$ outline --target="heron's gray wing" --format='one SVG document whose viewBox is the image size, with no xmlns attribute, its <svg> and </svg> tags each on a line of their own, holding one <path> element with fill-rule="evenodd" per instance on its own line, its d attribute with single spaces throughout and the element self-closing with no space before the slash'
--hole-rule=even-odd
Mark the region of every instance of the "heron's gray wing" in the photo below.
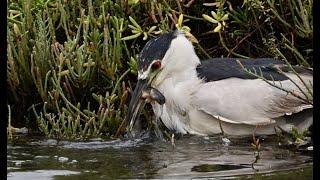
<svg viewBox="0 0 320 180">
<path fill-rule="evenodd" d="M 258 125 L 274 123 L 274 119 L 283 115 L 298 112 L 306 108 L 310 108 L 312 107 L 296 97 L 270 85 L 260 79 L 244 79 L 233 77 L 220 80 L 204 83 L 194 95 L 192 101 L 194 106 L 200 110 L 215 117 L 220 119 L 220 120 L 232 123 L 241 123 L 253 125 Z M 276 85 L 281 86 L 285 89 L 292 91 L 303 97 L 302 93 L 298 89 L 290 80 L 274 81 Z M 298 77 L 292 74 L 288 73 L 285 75 L 294 81 L 306 91 Z M 303 74 L 301 76 L 307 84 L 311 85 L 313 78 L 311 75 Z"/>
<path fill-rule="evenodd" d="M 279 68 L 285 72 L 291 71 L 290 70 L 283 61 L 281 61 L 269 58 L 249 59 L 224 58 L 215 58 L 210 60 L 202 61 L 201 64 L 196 69 L 199 77 L 203 79 L 208 82 L 212 81 L 216 81 L 228 78 L 234 77 L 242 79 L 257 79 L 257 77 L 249 74 L 245 72 L 237 61 L 241 62 L 242 65 L 249 70 L 258 72 L 259 74 L 262 73 L 263 77 L 269 80 L 281 81 L 289 79 L 284 75 L 279 73 L 277 68 Z M 295 66 L 294 68 L 297 72 L 302 73 L 312 73 L 312 71 L 299 67 Z"/>
</svg>

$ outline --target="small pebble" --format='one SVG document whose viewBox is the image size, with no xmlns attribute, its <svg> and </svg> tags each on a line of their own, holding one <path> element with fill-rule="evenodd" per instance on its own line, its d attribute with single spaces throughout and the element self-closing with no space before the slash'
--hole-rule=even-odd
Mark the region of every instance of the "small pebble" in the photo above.
<svg viewBox="0 0 320 180">
<path fill-rule="evenodd" d="M 97 159 L 94 159 L 90 160 L 86 160 L 86 162 L 98 162 L 98 160 Z"/>
<path fill-rule="evenodd" d="M 66 163 L 69 164 L 73 164 L 74 165 L 78 163 L 78 161 L 76 160 L 71 160 L 73 161 Z"/>
<path fill-rule="evenodd" d="M 224 145 L 228 146 L 231 142 L 228 138 L 223 137 L 222 140 Z"/>
<path fill-rule="evenodd" d="M 313 151 L 313 146 L 310 146 L 306 148 L 308 149 L 306 150 Z"/>
<path fill-rule="evenodd" d="M 63 163 L 68 161 L 70 159 L 66 157 L 59 157 L 58 160 L 59 162 Z"/>
<path fill-rule="evenodd" d="M 49 156 L 35 156 L 34 159 L 45 159 L 49 158 Z"/>
<path fill-rule="evenodd" d="M 57 145 L 58 141 L 54 139 L 49 139 L 45 141 L 44 140 L 43 145 L 51 146 L 53 146 Z"/>
<path fill-rule="evenodd" d="M 21 166 L 24 161 L 15 161 L 15 166 Z"/>
</svg>

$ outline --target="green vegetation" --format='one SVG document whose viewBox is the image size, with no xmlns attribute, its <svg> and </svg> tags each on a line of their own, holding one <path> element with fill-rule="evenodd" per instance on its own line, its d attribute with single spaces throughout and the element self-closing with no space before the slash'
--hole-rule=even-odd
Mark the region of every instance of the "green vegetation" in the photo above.
<svg viewBox="0 0 320 180">
<path fill-rule="evenodd" d="M 94 0 L 67 0 L 8 0 L 7 28 L 8 56 L 7 64 L 8 84 L 8 103 L 11 109 L 10 126 L 28 126 L 35 130 L 39 129 L 44 135 L 59 138 L 74 138 L 106 135 L 113 136 L 127 112 L 127 105 L 137 74 L 137 56 L 147 41 L 151 38 L 174 29 L 180 29 L 188 34 L 195 46 L 200 58 L 217 57 L 273 57 L 287 60 L 292 64 L 298 64 L 308 67 L 312 67 L 312 43 L 313 33 L 312 0 L 267 1 L 257 0 L 232 1 L 220 0 L 210 3 L 201 0 L 197 1 L 191 0 L 170 0 L 153 1 L 143 0 Z"/>
</svg>

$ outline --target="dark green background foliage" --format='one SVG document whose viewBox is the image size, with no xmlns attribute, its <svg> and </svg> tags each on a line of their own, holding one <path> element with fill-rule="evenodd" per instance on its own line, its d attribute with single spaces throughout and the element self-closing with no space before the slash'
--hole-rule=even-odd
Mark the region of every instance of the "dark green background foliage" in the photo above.
<svg viewBox="0 0 320 180">
<path fill-rule="evenodd" d="M 47 136 L 66 138 L 71 138 L 106 135 L 113 135 L 126 114 L 128 100 L 136 79 L 136 64 L 137 56 L 148 39 L 177 28 L 183 31 L 189 31 L 196 38 L 194 42 L 198 55 L 202 59 L 210 57 L 274 57 L 280 59 L 286 59 L 293 64 L 298 64 L 308 67 L 312 67 L 312 40 L 313 36 L 312 15 L 312 0 L 282 0 L 278 1 L 270 0 L 219 1 L 167 0 L 154 1 L 144 0 L 68 0 L 8 0 L 8 33 L 7 37 L 8 47 L 8 101 L 11 111 L 11 125 L 17 127 L 26 126 L 38 129 Z M 150 116 L 149 111 L 145 111 L 144 116 Z"/>
</svg>

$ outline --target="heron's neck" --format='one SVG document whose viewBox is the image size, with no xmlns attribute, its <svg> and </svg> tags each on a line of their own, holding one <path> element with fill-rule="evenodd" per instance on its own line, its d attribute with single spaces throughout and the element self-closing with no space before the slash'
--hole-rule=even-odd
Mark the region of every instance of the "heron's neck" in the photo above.
<svg viewBox="0 0 320 180">
<path fill-rule="evenodd" d="M 195 56 L 195 59 L 188 59 L 184 59 L 184 63 L 180 62 L 181 66 L 177 66 L 172 65 L 170 71 L 163 71 L 157 76 L 155 80 L 152 84 L 152 87 L 156 88 L 162 93 L 163 93 L 165 97 L 167 102 L 169 102 L 165 104 L 171 103 L 177 106 L 179 106 L 183 109 L 189 109 L 185 106 L 190 106 L 192 94 L 197 91 L 199 87 L 203 81 L 198 77 L 196 69 L 198 64 L 201 64 L 197 56 Z M 183 68 L 180 67 L 184 66 Z"/>
<path fill-rule="evenodd" d="M 153 105 L 153 109 L 157 117 L 161 117 L 162 121 L 168 128 L 176 131 L 182 133 L 186 133 L 189 131 L 188 120 L 189 122 L 188 116 L 184 116 L 193 108 L 192 103 L 192 99 L 193 95 L 199 88 L 202 82 L 202 80 L 198 78 L 196 70 L 196 66 L 189 66 L 181 71 L 175 71 L 170 74 L 165 74 L 164 78 L 160 81 L 156 81 L 152 86 L 159 90 L 165 97 L 166 101 L 163 108 L 160 107 L 160 105 L 156 104 Z"/>
<path fill-rule="evenodd" d="M 174 83 L 186 82 L 192 80 L 190 81 L 194 81 L 194 79 L 198 79 L 196 69 L 197 67 L 200 63 L 200 61 L 194 50 L 195 49 L 189 49 L 188 52 L 178 52 L 171 54 L 170 58 L 167 58 L 170 60 L 165 61 L 164 64 L 165 65 L 161 72 L 158 74 L 155 80 L 152 85 L 154 85 L 154 87 L 158 86 L 168 79 Z"/>
</svg>

